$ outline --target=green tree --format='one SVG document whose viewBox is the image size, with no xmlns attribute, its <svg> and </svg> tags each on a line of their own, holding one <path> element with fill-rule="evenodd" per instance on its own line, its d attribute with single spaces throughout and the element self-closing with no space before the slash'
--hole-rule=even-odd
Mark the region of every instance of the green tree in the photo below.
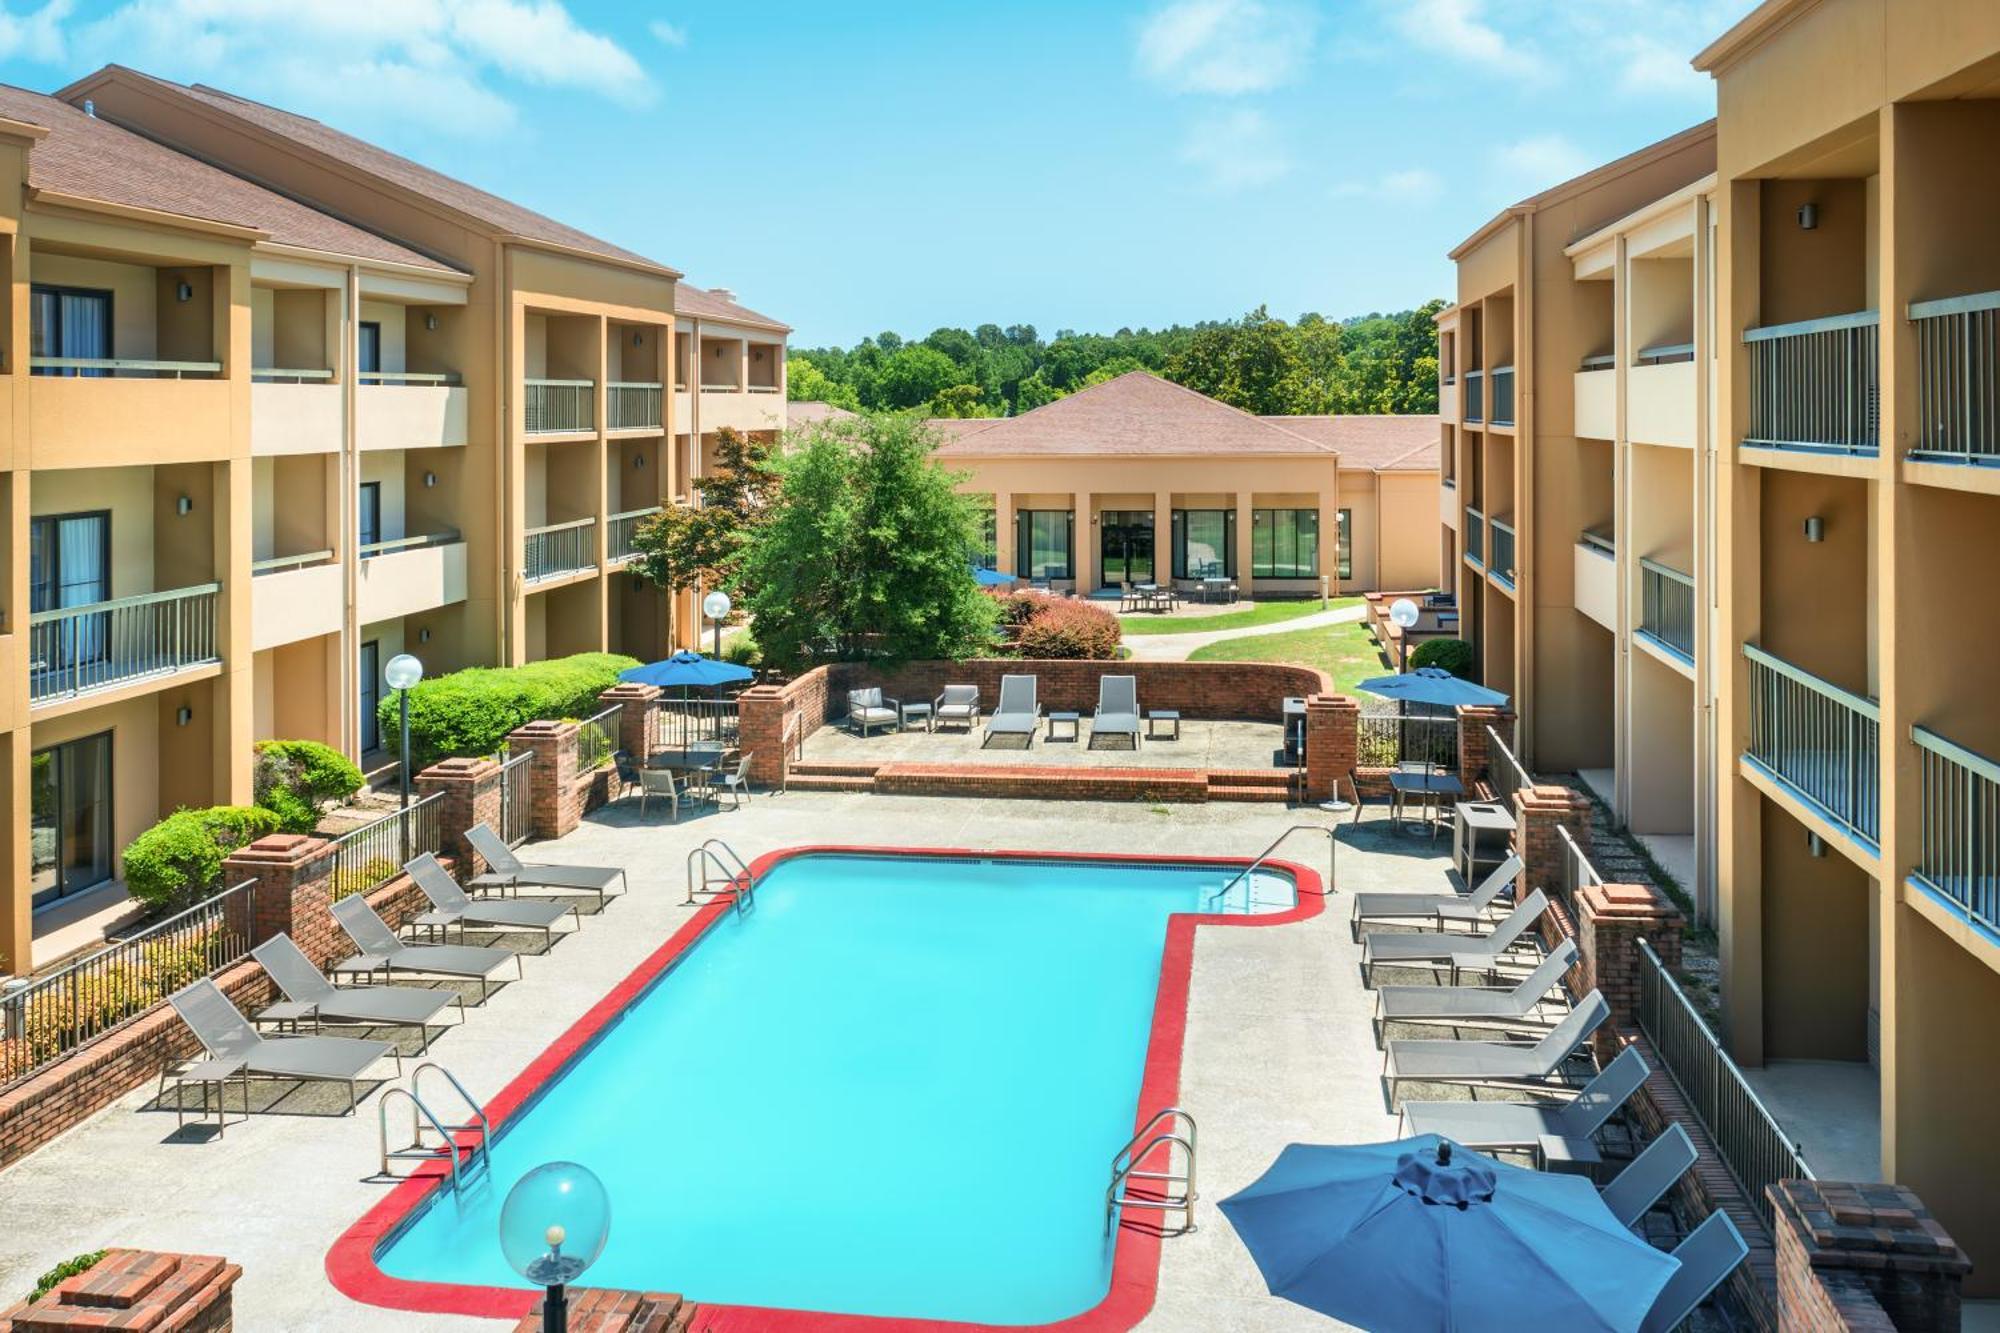
<svg viewBox="0 0 2000 1333">
<path fill-rule="evenodd" d="M 700 586 L 740 589 L 739 568 L 745 547 L 766 518 L 768 504 L 777 491 L 780 476 L 774 464 L 775 444 L 725 427 L 716 432 L 716 468 L 693 482 L 702 504 L 669 504 L 658 514 L 640 524 L 632 539 L 637 554 L 627 567 L 662 588 L 679 593 Z"/>
<path fill-rule="evenodd" d="M 787 398 L 792 401 L 823 401 L 851 411 L 861 410 L 858 397 L 850 384 L 833 379 L 812 360 L 801 357 L 792 357 L 787 360 Z"/>
<path fill-rule="evenodd" d="M 986 404 L 980 385 L 967 383 L 948 387 L 933 397 L 929 406 L 930 416 L 945 418 L 972 418 L 998 415 L 998 411 Z"/>
<path fill-rule="evenodd" d="M 1023 413 L 1065 396 L 1066 392 L 1051 385 L 1038 369 L 1018 383 L 1014 405 L 1016 414 Z"/>
<path fill-rule="evenodd" d="M 920 407 L 941 391 L 958 382 L 959 370 L 949 356 L 921 343 L 903 346 L 885 358 L 875 378 L 874 401 L 871 405 L 879 409 L 899 410 Z"/>
</svg>

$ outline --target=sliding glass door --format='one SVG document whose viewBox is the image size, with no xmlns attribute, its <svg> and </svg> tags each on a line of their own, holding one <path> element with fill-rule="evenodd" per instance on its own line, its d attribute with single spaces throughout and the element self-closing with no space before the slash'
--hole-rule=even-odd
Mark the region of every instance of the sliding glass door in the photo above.
<svg viewBox="0 0 2000 1333">
<path fill-rule="evenodd" d="M 1231 510 L 1173 510 L 1172 517 L 1173 577 L 1193 579 L 1235 577 L 1235 512 Z"/>
<path fill-rule="evenodd" d="M 1101 553 L 1101 582 L 1107 586 L 1123 583 L 1151 583 L 1154 578 L 1154 514 L 1150 511 L 1104 511 L 1099 518 Z"/>
<path fill-rule="evenodd" d="M 112 356 L 112 299 L 109 291 L 57 287 L 37 284 L 31 289 L 31 358 L 109 360 Z M 110 373 L 107 369 L 42 365 L 33 367 L 33 374 L 41 375 L 102 377 Z"/>
<path fill-rule="evenodd" d="M 377 712 L 382 686 L 382 667 L 379 641 L 367 641 L 360 646 L 359 671 L 360 748 L 365 753 L 380 748 L 380 739 Z"/>
<path fill-rule="evenodd" d="M 1016 576 L 1031 579 L 1067 579 L 1072 577 L 1074 512 L 1066 510 L 1049 511 L 1023 510 L 1017 513 L 1017 563 Z"/>
<path fill-rule="evenodd" d="M 106 511 L 65 515 L 35 516 L 30 523 L 30 612 L 42 612 L 86 606 L 110 600 L 110 514 Z M 37 674 L 75 674 L 77 669 L 106 661 L 109 651 L 108 615 L 97 613 L 66 618 L 37 628 L 31 636 L 32 652 L 30 671 Z"/>
<path fill-rule="evenodd" d="M 31 889 L 33 905 L 39 906 L 106 881 L 112 877 L 112 735 L 107 732 L 36 751 L 31 755 Z"/>
</svg>

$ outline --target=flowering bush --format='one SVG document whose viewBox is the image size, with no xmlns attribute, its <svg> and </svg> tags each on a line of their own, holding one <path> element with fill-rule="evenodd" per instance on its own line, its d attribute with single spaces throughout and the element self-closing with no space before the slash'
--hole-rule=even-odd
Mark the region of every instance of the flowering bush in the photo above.
<svg viewBox="0 0 2000 1333">
<path fill-rule="evenodd" d="M 1019 632 L 1017 646 L 1021 656 L 1028 658 L 1109 660 L 1117 658 L 1121 637 L 1120 625 L 1113 613 L 1085 602 L 1067 599 L 1046 599 L 1048 604 L 1035 611 Z"/>
</svg>

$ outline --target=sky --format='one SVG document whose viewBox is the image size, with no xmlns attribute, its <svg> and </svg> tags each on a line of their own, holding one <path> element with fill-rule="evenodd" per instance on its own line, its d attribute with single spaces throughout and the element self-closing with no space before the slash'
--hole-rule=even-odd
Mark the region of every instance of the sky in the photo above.
<svg viewBox="0 0 2000 1333">
<path fill-rule="evenodd" d="M 939 326 L 1030 323 L 1046 335 L 1228 318 L 1263 304 L 1282 318 L 1404 309 L 1450 290 L 1449 249 L 1507 204 L 1713 115 L 1713 85 L 1687 62 L 1754 0 L 945 0 L 654 0 L 44 0 L 0 0 L 0 81 L 49 92 L 111 60 L 179 81 L 200 81 L 317 118 L 666 263 L 794 326 L 794 345 L 847 344 L 887 329 L 918 338 Z"/>
</svg>

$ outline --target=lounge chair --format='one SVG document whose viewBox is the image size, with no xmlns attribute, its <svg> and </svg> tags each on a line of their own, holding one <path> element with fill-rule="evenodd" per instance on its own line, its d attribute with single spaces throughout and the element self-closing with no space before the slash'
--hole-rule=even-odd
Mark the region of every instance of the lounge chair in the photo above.
<svg viewBox="0 0 2000 1333">
<path fill-rule="evenodd" d="M 1609 1017 L 1609 1006 L 1600 992 L 1594 991 L 1537 1042 L 1532 1043 L 1437 1039 L 1395 1039 L 1384 1044 L 1384 1071 L 1392 1108 L 1397 1104 L 1399 1086 L 1406 1081 L 1480 1085 L 1548 1084 L 1556 1080 L 1561 1068 Z"/>
<path fill-rule="evenodd" d="M 1131 675 L 1107 675 L 1100 678 L 1099 700 L 1093 714 L 1091 744 L 1101 735 L 1126 735 L 1130 741 L 1130 747 L 1135 750 L 1140 746 L 1140 711 L 1137 698 L 1136 677 Z"/>
<path fill-rule="evenodd" d="M 1698 1155 L 1684 1127 L 1675 1122 L 1626 1166 L 1617 1178 L 1601 1190 L 1603 1200 L 1616 1218 L 1628 1228 L 1635 1228 L 1640 1220 L 1697 1161 Z"/>
<path fill-rule="evenodd" d="M 288 935 L 280 934 L 252 949 L 252 955 L 286 998 L 257 1012 L 254 1021 L 296 1025 L 310 1018 L 316 1027 L 322 1022 L 351 1022 L 379 1026 L 409 1026 L 419 1030 L 422 1051 L 428 1051 L 431 1024 L 448 1007 L 456 1003 L 462 1022 L 465 1013 L 462 995 L 455 989 L 395 986 L 334 987 Z"/>
<path fill-rule="evenodd" d="M 1465 986 L 1385 986 L 1377 989 L 1376 1017 L 1379 1023 L 1395 1022 L 1450 1026 L 1505 1026 L 1529 1021 L 1577 960 L 1577 945 L 1567 938 L 1514 988 Z"/>
<path fill-rule="evenodd" d="M 393 1042 L 322 1035 L 262 1037 L 213 981 L 204 977 L 170 996 L 170 1003 L 215 1062 L 240 1062 L 245 1075 L 312 1081 L 346 1082 L 349 1094 L 348 1112 L 353 1112 L 356 1102 L 356 1083 L 363 1072 L 385 1056 L 394 1056 L 400 1078 L 402 1057 Z"/>
<path fill-rule="evenodd" d="M 434 909 L 415 918 L 410 925 L 447 930 L 455 924 L 459 929 L 461 943 L 466 925 L 503 930 L 541 930 L 547 943 L 552 943 L 555 924 L 568 915 L 578 929 L 582 923 L 573 903 L 558 903 L 542 899 L 474 900 L 468 898 L 433 854 L 426 851 L 403 866 Z"/>
<path fill-rule="evenodd" d="M 1534 1152 L 1545 1165 L 1552 1148 L 1566 1157 L 1586 1156 L 1577 1150 L 1592 1147 L 1591 1140 L 1644 1083 L 1650 1071 L 1636 1047 L 1627 1047 L 1568 1101 L 1557 1105 L 1529 1102 L 1456 1100 L 1407 1102 L 1401 1106 L 1402 1135 L 1437 1134 L 1474 1149 L 1487 1152 L 1514 1150 Z"/>
<path fill-rule="evenodd" d="M 575 890 L 595 893 L 600 908 L 615 881 L 621 894 L 629 888 L 623 868 L 525 863 L 518 858 L 504 840 L 490 825 L 481 823 L 468 830 L 466 836 L 477 855 L 488 863 L 488 872 L 472 879 L 471 887 L 504 886 Z"/>
<path fill-rule="evenodd" d="M 999 705 L 987 719 L 982 748 L 996 735 L 1021 735 L 1027 737 L 1028 749 L 1032 747 L 1041 712 L 1037 696 L 1037 678 L 1029 675 L 1006 675 L 1001 678 Z"/>
<path fill-rule="evenodd" d="M 880 687 L 848 691 L 848 727 L 866 738 L 873 727 L 900 726 L 901 713 L 899 700 L 885 698 Z"/>
<path fill-rule="evenodd" d="M 1525 867 L 1519 855 L 1510 855 L 1469 894 L 1409 894 L 1382 892 L 1364 892 L 1355 895 L 1352 922 L 1354 937 L 1359 939 L 1361 923 L 1365 921 L 1429 921 L 1442 931 L 1448 922 L 1473 924 L 1483 920 L 1502 894 L 1509 890 Z"/>
<path fill-rule="evenodd" d="M 1372 977 L 1372 969 L 1379 964 L 1428 966 L 1435 970 L 1449 969 L 1454 984 L 1462 971 L 1492 972 L 1502 956 L 1523 941 L 1549 906 L 1541 890 L 1535 890 L 1486 936 L 1472 936 L 1436 931 L 1393 932 L 1369 931 L 1362 936 L 1364 974 Z"/>
<path fill-rule="evenodd" d="M 948 722 L 963 723 L 968 733 L 978 725 L 980 713 L 980 692 L 977 685 L 946 685 L 933 704 L 933 719 L 938 726 Z"/>
<path fill-rule="evenodd" d="M 1714 1212 L 1682 1240 L 1672 1253 L 1681 1265 L 1660 1292 L 1651 1311 L 1640 1326 L 1640 1333 L 1669 1333 L 1689 1317 L 1749 1254 L 1749 1247 L 1726 1212 Z"/>
<path fill-rule="evenodd" d="M 407 973 L 479 980 L 483 998 L 490 993 L 490 974 L 510 959 L 516 963 L 517 978 L 524 975 L 519 955 L 505 948 L 458 945 L 407 944 L 396 935 L 361 895 L 355 894 L 332 903 L 331 912 L 360 952 L 335 965 L 332 971 L 339 974 Z"/>
</svg>

